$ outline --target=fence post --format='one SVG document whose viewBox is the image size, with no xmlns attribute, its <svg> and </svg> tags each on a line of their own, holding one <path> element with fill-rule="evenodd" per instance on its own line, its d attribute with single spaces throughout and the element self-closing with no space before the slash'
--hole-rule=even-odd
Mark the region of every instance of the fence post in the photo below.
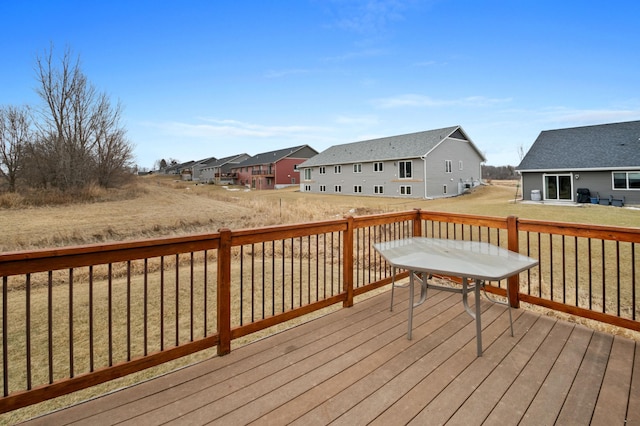
<svg viewBox="0 0 640 426">
<path fill-rule="evenodd" d="M 217 353 L 221 356 L 229 353 L 231 345 L 231 293 L 230 289 L 231 283 L 231 231 L 227 228 L 223 228 L 219 230 L 220 236 L 220 241 L 217 256 L 217 326 L 218 340 Z"/>
<path fill-rule="evenodd" d="M 346 299 L 343 303 L 343 307 L 352 307 L 354 303 L 353 298 L 354 298 L 353 277 L 354 252 L 353 248 L 354 240 L 354 223 L 353 216 L 346 216 L 345 218 L 347 222 L 347 228 L 343 235 L 343 290 L 346 294 Z"/>
<path fill-rule="evenodd" d="M 420 208 L 416 208 L 414 209 L 416 216 L 413 220 L 413 237 L 421 237 L 422 235 L 422 225 L 421 214 L 421 210 Z"/>
<path fill-rule="evenodd" d="M 519 242 L 518 219 L 516 216 L 507 216 L 508 250 L 520 253 Z M 507 284 L 507 290 L 509 293 L 509 298 L 512 308 L 519 308 L 519 273 L 510 277 Z"/>
</svg>

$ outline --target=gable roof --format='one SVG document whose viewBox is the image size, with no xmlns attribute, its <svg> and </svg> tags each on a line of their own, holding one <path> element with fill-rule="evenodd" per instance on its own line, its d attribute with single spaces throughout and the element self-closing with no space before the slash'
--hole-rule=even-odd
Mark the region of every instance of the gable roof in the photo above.
<svg viewBox="0 0 640 426">
<path fill-rule="evenodd" d="M 633 121 L 562 129 L 542 131 L 516 169 L 522 171 L 572 170 L 591 169 L 603 169 L 636 168 L 640 167 L 640 121 Z"/>
<path fill-rule="evenodd" d="M 459 125 L 444 128 L 402 135 L 362 141 L 332 146 L 324 151 L 301 164 L 300 168 L 317 166 L 363 162 L 396 160 L 422 157 L 426 155 L 447 138 L 459 139 L 468 141 L 483 161 L 487 161 Z"/>
<path fill-rule="evenodd" d="M 276 162 L 284 158 L 291 157 L 297 152 L 305 148 L 307 148 L 315 152 L 315 150 L 307 145 L 298 146 L 272 151 L 257 154 L 238 164 L 237 163 L 237 167 L 243 167 L 257 165 L 268 164 Z"/>
<path fill-rule="evenodd" d="M 248 154 L 244 153 L 242 154 L 238 154 L 231 156 L 225 157 L 217 160 L 213 163 L 209 165 L 212 167 L 220 167 L 229 163 L 233 163 L 235 159 L 236 160 L 240 159 L 244 157 L 248 157 Z"/>
<path fill-rule="evenodd" d="M 203 159 L 193 163 L 194 166 L 205 167 L 210 165 L 217 161 L 218 160 L 214 157 L 208 157 L 210 158 Z"/>
</svg>

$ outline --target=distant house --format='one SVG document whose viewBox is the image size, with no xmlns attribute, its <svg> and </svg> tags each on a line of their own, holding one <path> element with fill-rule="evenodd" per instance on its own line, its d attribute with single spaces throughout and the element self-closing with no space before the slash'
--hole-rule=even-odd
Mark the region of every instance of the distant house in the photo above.
<svg viewBox="0 0 640 426">
<path fill-rule="evenodd" d="M 640 121 L 634 121 L 542 131 L 517 168 L 522 176 L 523 199 L 545 200 L 575 202 L 580 201 L 602 200 L 602 204 L 608 204 L 611 199 L 619 205 L 625 203 L 640 204 Z M 580 194 L 588 190 L 589 198 L 580 200 Z"/>
<path fill-rule="evenodd" d="M 244 185 L 253 189 L 276 189 L 298 184 L 299 182 L 299 176 L 298 165 L 308 159 L 318 154 L 318 152 L 307 145 L 302 145 L 283 149 L 261 153 L 251 157 L 240 163 L 233 166 L 230 171 L 234 174 L 234 180 L 236 184 Z"/>
<path fill-rule="evenodd" d="M 165 174 L 176 175 L 180 175 L 182 180 L 192 180 L 192 166 L 197 162 L 193 161 L 188 161 L 188 162 L 172 164 L 161 171 Z"/>
<path fill-rule="evenodd" d="M 200 165 L 198 179 L 200 182 L 217 184 L 233 184 L 235 176 L 231 171 L 233 167 L 250 158 L 250 155 L 243 153 L 219 159 L 214 159 L 205 163 Z"/>
<path fill-rule="evenodd" d="M 331 147 L 300 165 L 303 174 L 300 186 L 303 192 L 338 194 L 385 196 L 419 198 L 434 198 L 458 195 L 481 183 L 481 164 L 486 161 L 483 155 L 460 126 L 444 128 L 403 135 L 337 145 Z"/>
<path fill-rule="evenodd" d="M 202 180 L 201 176 L 204 170 L 206 170 L 213 164 L 218 160 L 214 157 L 210 157 L 205 159 L 194 162 L 191 166 L 191 180 L 196 181 L 201 181 L 206 182 L 206 180 Z"/>
</svg>

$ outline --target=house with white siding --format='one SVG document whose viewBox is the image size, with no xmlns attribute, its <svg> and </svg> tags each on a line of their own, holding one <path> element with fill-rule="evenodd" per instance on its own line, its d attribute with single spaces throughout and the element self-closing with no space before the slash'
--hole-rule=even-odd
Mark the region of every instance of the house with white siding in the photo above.
<svg viewBox="0 0 640 426">
<path fill-rule="evenodd" d="M 460 125 L 445 128 L 338 145 L 333 146 L 299 165 L 301 172 L 300 190 L 304 192 L 333 194 L 420 198 L 434 198 L 456 196 L 481 183 L 481 164 L 486 161 L 485 157 L 468 136 Z"/>
</svg>

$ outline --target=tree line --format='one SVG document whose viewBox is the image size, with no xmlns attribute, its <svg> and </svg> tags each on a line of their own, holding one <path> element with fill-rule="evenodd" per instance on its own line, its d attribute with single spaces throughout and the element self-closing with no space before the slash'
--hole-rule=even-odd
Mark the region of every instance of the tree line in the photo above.
<svg viewBox="0 0 640 426">
<path fill-rule="evenodd" d="M 482 165 L 482 178 L 485 179 L 508 180 L 519 179 L 520 177 L 516 171 L 514 166 L 498 166 Z"/>
<path fill-rule="evenodd" d="M 64 191 L 80 189 L 95 184 L 106 188 L 120 185 L 132 174 L 133 146 L 126 136 L 126 130 L 122 123 L 122 106 L 119 101 L 114 105 L 106 94 L 98 91 L 81 69 L 79 59 L 67 48 L 61 58 L 55 61 L 52 47 L 35 59 L 36 91 L 41 101 L 39 105 L 32 106 L 0 105 L 0 175 L 8 191 L 15 192 L 23 186 L 33 188 L 54 188 Z"/>
</svg>

